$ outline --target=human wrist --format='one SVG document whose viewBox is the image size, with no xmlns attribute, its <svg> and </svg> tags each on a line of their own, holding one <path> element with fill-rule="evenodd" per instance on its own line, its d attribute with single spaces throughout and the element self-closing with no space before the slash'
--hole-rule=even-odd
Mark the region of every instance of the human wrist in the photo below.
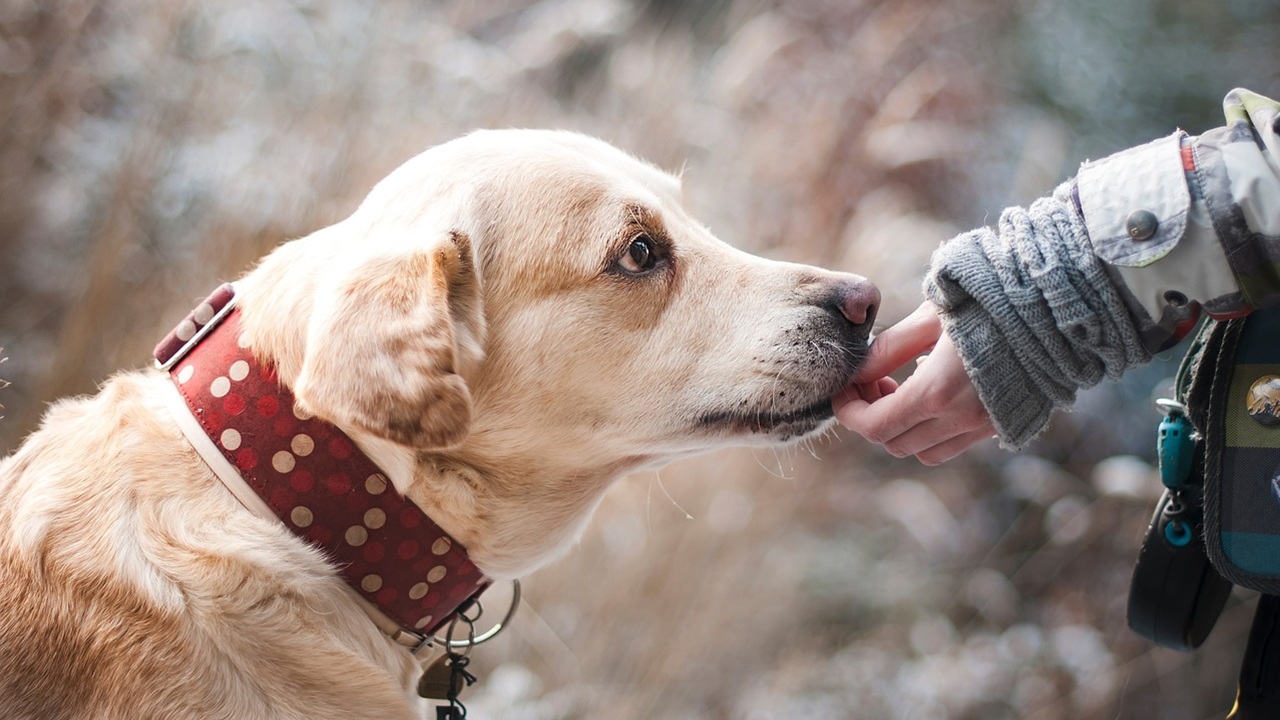
<svg viewBox="0 0 1280 720">
<path fill-rule="evenodd" d="M 947 280 L 948 276 L 973 272 L 965 267 L 984 262 L 979 239 L 971 234 L 954 239 L 935 252 L 932 271 L 926 283 L 926 294 L 938 308 L 944 332 L 955 347 L 967 374 L 1003 445 L 1011 449 L 1020 449 L 1041 433 L 1047 425 L 1056 404 L 1024 368 L 1015 349 L 1000 329 L 999 310 L 985 305 L 966 290 Z"/>
<path fill-rule="evenodd" d="M 956 345 L 968 373 L 1004 444 L 1017 449 L 1043 431 L 1053 410 L 1073 405 L 1077 390 L 1120 375 L 1125 370 L 1150 359 L 1124 300 L 1099 259 L 1093 254 L 1083 222 L 1070 197 L 1071 184 L 1064 184 L 1052 196 L 1040 199 L 1027 208 L 1008 208 L 1001 216 L 997 229 L 982 228 L 956 237 L 935 251 L 925 283 L 925 296 L 939 308 L 945 330 Z"/>
</svg>

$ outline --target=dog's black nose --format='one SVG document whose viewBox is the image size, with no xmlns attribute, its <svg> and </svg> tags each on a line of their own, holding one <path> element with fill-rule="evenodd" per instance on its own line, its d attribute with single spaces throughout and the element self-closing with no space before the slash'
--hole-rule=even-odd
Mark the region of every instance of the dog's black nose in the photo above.
<svg viewBox="0 0 1280 720">
<path fill-rule="evenodd" d="M 878 288 L 869 281 L 863 278 L 840 281 L 836 291 L 836 298 L 841 313 L 852 324 L 869 328 L 874 320 L 881 298 Z"/>
</svg>

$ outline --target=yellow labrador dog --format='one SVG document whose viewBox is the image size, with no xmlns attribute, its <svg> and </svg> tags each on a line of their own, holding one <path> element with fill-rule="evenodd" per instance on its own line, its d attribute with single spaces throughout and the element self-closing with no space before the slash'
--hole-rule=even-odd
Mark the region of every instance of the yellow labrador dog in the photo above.
<svg viewBox="0 0 1280 720">
<path fill-rule="evenodd" d="M 822 430 L 832 418 L 830 399 L 854 373 L 865 351 L 879 293 L 864 278 L 753 257 L 723 243 L 681 209 L 679 180 L 600 141 L 567 132 L 483 130 L 425 152 L 383 180 L 350 218 L 278 248 L 234 284 L 234 319 L 212 321 L 204 304 L 193 314 L 197 323 L 237 328 L 220 347 L 238 358 L 199 381 L 204 360 L 185 356 L 170 368 L 117 374 L 95 396 L 59 401 L 16 453 L 0 462 L 0 718 L 419 718 L 426 710 L 414 687 L 422 666 L 404 632 L 432 632 L 464 595 L 490 581 L 524 576 L 564 551 L 578 536 L 609 484 L 623 474 L 729 444 L 782 444 Z M 376 499 L 356 521 L 320 532 L 320 515 L 297 498 L 312 488 L 344 499 Z M 395 575 L 395 563 L 422 577 L 396 589 L 375 572 L 349 570 L 362 554 Z M 273 431 L 215 423 L 234 416 L 268 418 L 285 449 L 250 447 Z M 313 454 L 346 461 L 353 452 L 376 470 L 301 470 Z M 376 605 L 385 598 L 446 608 L 415 620 Z M 431 599 L 441 582 L 472 574 L 451 604 Z M 267 398 L 235 389 L 261 376 Z M 197 384 L 214 399 L 189 398 L 186 388 Z M 439 535 L 411 535 L 430 524 Z"/>
</svg>

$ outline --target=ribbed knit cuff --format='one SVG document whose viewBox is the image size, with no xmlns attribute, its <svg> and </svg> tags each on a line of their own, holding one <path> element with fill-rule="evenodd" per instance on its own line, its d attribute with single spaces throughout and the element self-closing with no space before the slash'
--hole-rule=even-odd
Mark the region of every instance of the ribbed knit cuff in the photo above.
<svg viewBox="0 0 1280 720">
<path fill-rule="evenodd" d="M 962 359 L 965 368 L 992 420 L 1002 445 L 1017 451 L 1043 432 L 1057 406 L 1043 389 L 1038 388 L 1031 375 L 1025 370 L 1012 346 L 1004 339 L 991 316 L 974 303 L 958 305 L 942 316 L 944 330 L 953 341 Z"/>
<path fill-rule="evenodd" d="M 1008 208 L 1001 216 L 997 230 L 983 228 L 956 237 L 935 251 L 924 287 L 926 296 L 941 309 L 944 328 L 956 347 L 1003 443 L 1014 450 L 1024 446 L 1044 430 L 1054 409 L 1072 406 L 1079 388 L 1093 386 L 1105 378 L 1118 378 L 1125 370 L 1150 360 L 1125 304 L 1090 246 L 1084 224 L 1070 199 L 1070 184 L 1061 186 L 1053 196 L 1038 200 L 1028 208 Z"/>
</svg>

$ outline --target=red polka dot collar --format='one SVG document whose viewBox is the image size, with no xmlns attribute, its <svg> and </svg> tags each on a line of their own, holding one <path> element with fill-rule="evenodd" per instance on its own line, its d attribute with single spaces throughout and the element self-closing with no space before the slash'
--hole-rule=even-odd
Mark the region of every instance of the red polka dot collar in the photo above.
<svg viewBox="0 0 1280 720">
<path fill-rule="evenodd" d="M 254 511 L 279 518 L 294 534 L 322 550 L 354 591 L 394 624 L 379 623 L 398 643 L 417 648 L 449 619 L 461 604 L 480 593 L 490 583 L 468 558 L 465 550 L 411 502 L 399 495 L 382 471 L 339 428 L 297 410 L 293 396 L 277 379 L 274 367 L 259 363 L 240 342 L 239 312 L 234 308 L 234 287 L 226 283 L 206 299 L 155 348 L 158 367 L 168 371 L 189 412 L 178 424 L 198 423 L 198 432 L 186 433 L 194 446 L 242 503 Z"/>
</svg>

